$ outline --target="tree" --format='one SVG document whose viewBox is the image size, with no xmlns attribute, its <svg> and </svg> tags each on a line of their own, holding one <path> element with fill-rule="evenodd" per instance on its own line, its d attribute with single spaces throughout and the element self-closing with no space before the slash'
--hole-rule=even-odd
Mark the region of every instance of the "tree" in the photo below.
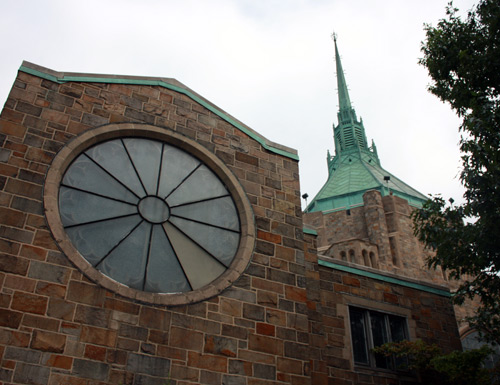
<svg viewBox="0 0 500 385">
<path fill-rule="evenodd" d="M 426 24 L 426 40 L 422 46 L 423 57 L 419 62 L 427 68 L 432 80 L 429 90 L 444 102 L 448 102 L 462 120 L 460 147 L 463 168 L 459 178 L 465 188 L 464 203 L 456 205 L 451 198 L 448 203 L 441 196 L 435 196 L 424 205 L 423 209 L 415 211 L 413 215 L 415 234 L 428 247 L 436 252 L 427 260 L 430 267 L 440 267 L 449 273 L 449 277 L 463 280 L 454 297 L 455 303 L 462 304 L 466 298 L 477 298 L 481 301 L 476 315 L 468 321 L 487 341 L 500 343 L 500 0 L 481 0 L 463 19 L 457 15 L 458 10 L 449 2 L 445 19 L 440 20 L 436 28 Z"/>
<path fill-rule="evenodd" d="M 429 345 L 421 340 L 411 341 L 403 341 L 387 343 L 373 349 L 375 353 L 381 354 L 387 357 L 397 357 L 401 359 L 406 364 L 398 369 L 407 369 L 415 372 L 419 382 L 428 385 L 467 385 L 471 384 L 478 385 L 484 385 L 499 384 L 496 380 L 496 372 L 485 369 L 482 365 L 486 358 L 491 353 L 491 349 L 487 346 L 483 346 L 479 349 L 475 349 L 466 351 L 454 351 L 447 354 L 443 354 L 437 345 Z"/>
</svg>

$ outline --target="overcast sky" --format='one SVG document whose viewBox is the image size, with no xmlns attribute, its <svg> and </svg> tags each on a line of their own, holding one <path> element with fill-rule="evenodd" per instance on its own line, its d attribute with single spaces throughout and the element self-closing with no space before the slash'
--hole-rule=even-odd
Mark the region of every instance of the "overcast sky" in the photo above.
<svg viewBox="0 0 500 385">
<path fill-rule="evenodd" d="M 337 123 L 338 100 L 336 90 L 334 47 L 330 34 L 335 30 L 351 99 L 358 116 L 363 118 L 368 140 L 374 139 L 384 168 L 424 194 L 439 193 L 459 201 L 463 191 L 457 178 L 460 169 L 458 121 L 451 109 L 425 90 L 430 81 L 425 68 L 417 64 L 424 36 L 423 23 L 435 25 L 445 14 L 446 0 L 186 0 L 182 1 L 160 0 L 59 0 L 0 0 L 1 59 L 0 64 L 0 105 L 4 103 L 23 59 L 57 71 L 167 77 L 175 78 L 272 141 L 297 149 L 300 157 L 301 190 L 312 198 L 327 179 L 326 154 L 328 149 L 333 153 L 332 123 Z M 454 5 L 465 13 L 476 2 L 469 0 L 455 0 Z"/>
</svg>

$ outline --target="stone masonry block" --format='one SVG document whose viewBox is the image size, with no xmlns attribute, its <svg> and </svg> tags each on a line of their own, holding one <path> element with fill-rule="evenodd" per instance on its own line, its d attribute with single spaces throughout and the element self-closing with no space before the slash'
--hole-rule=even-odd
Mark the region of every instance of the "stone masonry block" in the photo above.
<svg viewBox="0 0 500 385">
<path fill-rule="evenodd" d="M 310 356 L 309 348 L 308 345 L 303 344 L 299 344 L 291 342 L 286 342 L 285 341 L 284 346 L 285 357 L 290 358 L 292 358 L 304 360 L 308 360 Z"/>
<path fill-rule="evenodd" d="M 246 378 L 241 376 L 224 374 L 222 378 L 222 384 L 225 385 L 246 385 L 247 383 Z"/>
<path fill-rule="evenodd" d="M 4 272 L 9 273 L 21 275 L 26 275 L 29 265 L 28 261 L 22 258 L 17 258 L 13 256 L 5 255 L 0 254 L 0 270 Z"/>
<path fill-rule="evenodd" d="M 70 270 L 67 268 L 59 266 L 37 261 L 31 261 L 30 267 L 28 275 L 29 277 L 60 284 L 64 284 L 68 282 L 70 274 Z"/>
<path fill-rule="evenodd" d="M 246 303 L 244 304 L 243 305 L 243 314 L 244 318 L 245 318 L 257 321 L 264 321 L 265 317 L 265 307 Z"/>
<path fill-rule="evenodd" d="M 104 381 L 108 378 L 109 369 L 109 365 L 105 363 L 91 361 L 87 360 L 79 359 L 74 359 L 73 366 L 73 374 L 81 377 Z"/>
<path fill-rule="evenodd" d="M 38 350 L 44 351 L 48 351 L 56 353 L 63 353 L 66 342 L 66 336 L 62 334 L 55 333 L 44 331 L 39 330 L 35 330 L 32 337 L 31 348 Z"/>
<path fill-rule="evenodd" d="M 227 365 L 228 360 L 226 357 L 204 354 L 203 355 L 196 352 L 188 352 L 188 366 L 196 368 L 209 370 L 219 372 L 226 373 L 227 371 L 228 363 Z"/>
<path fill-rule="evenodd" d="M 5 121 L 0 121 L 0 133 L 8 135 L 15 137 L 22 138 L 25 136 L 27 130 L 26 127 L 22 126 L 22 125 L 11 122 Z"/>
<path fill-rule="evenodd" d="M 268 365 L 257 363 L 256 363 L 252 366 L 254 366 L 254 376 L 260 378 L 270 380 L 275 380 L 276 378 L 276 367 L 272 365 Z"/>
<path fill-rule="evenodd" d="M 0 207 L 0 217 L 2 221 L 2 223 L 8 226 L 18 227 L 22 227 L 24 223 L 26 215 L 21 212 L 21 211 L 9 209 L 8 208 Z"/>
<path fill-rule="evenodd" d="M 76 305 L 73 303 L 68 302 L 62 299 L 56 298 L 50 298 L 47 314 L 52 317 L 68 321 L 72 320 L 74 312 Z"/>
<path fill-rule="evenodd" d="M 170 360 L 164 358 L 142 355 L 134 353 L 130 353 L 126 368 L 126 370 L 135 373 L 140 373 L 147 374 L 152 376 L 161 377 L 168 377 L 170 372 Z"/>
<path fill-rule="evenodd" d="M 109 326 L 110 316 L 110 311 L 105 309 L 81 305 L 77 305 L 74 320 L 75 322 L 79 322 L 83 324 L 95 326 L 104 328 Z"/>
<path fill-rule="evenodd" d="M 30 364 L 22 363 L 18 363 L 15 370 L 14 375 L 14 381 L 18 383 L 24 384 L 39 385 L 47 385 L 50 373 L 50 368 Z"/>
<path fill-rule="evenodd" d="M 37 351 L 15 347 L 10 346 L 6 348 L 4 355 L 4 359 L 19 361 L 27 363 L 36 364 L 40 363 L 41 353 Z"/>
<path fill-rule="evenodd" d="M 248 350 L 252 350 L 273 355 L 277 355 L 281 356 L 283 353 L 283 341 L 267 336 L 250 334 L 248 339 L 249 343 Z"/>
<path fill-rule="evenodd" d="M 170 314 L 162 310 L 143 306 L 141 309 L 140 317 L 139 321 L 139 325 L 144 327 L 156 329 L 161 330 L 167 330 L 170 324 Z"/>
<path fill-rule="evenodd" d="M 69 286 L 67 297 L 69 300 L 80 303 L 84 303 L 89 305 L 98 306 L 102 306 L 104 302 L 105 296 L 105 290 L 95 285 L 74 281 L 70 281 Z"/>
<path fill-rule="evenodd" d="M 142 327 L 132 326 L 134 325 L 121 324 L 118 332 L 119 336 L 120 336 L 133 339 L 142 341 L 146 341 L 148 337 L 148 329 Z"/>
<path fill-rule="evenodd" d="M 108 346 L 111 347 L 115 346 L 116 340 L 117 338 L 116 331 L 88 326 L 83 326 L 81 334 L 81 341 L 98 345 Z"/>
<path fill-rule="evenodd" d="M 34 237 L 32 232 L 4 226 L 0 226 L 0 237 L 10 240 L 15 241 L 22 243 L 31 243 Z"/>
<path fill-rule="evenodd" d="M 15 292 L 13 298 L 11 307 L 12 309 L 36 314 L 45 314 L 46 309 L 48 300 L 46 297 L 25 293 Z"/>
<path fill-rule="evenodd" d="M 237 341 L 234 339 L 224 337 L 216 336 L 206 336 L 205 339 L 204 353 L 218 354 L 230 357 L 236 357 L 237 353 L 238 345 Z"/>
<path fill-rule="evenodd" d="M 16 329 L 19 327 L 23 314 L 24 313 L 18 312 L 17 312 L 5 309 L 0 309 L 0 326 Z"/>
<path fill-rule="evenodd" d="M 203 334 L 199 332 L 182 328 L 172 327 L 170 335 L 170 345 L 179 348 L 187 349 L 196 351 L 201 352 L 203 347 Z"/>
</svg>

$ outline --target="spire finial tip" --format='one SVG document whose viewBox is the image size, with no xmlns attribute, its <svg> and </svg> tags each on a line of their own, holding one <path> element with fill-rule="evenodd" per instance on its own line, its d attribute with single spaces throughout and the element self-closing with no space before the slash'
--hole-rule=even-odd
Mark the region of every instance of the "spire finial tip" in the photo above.
<svg viewBox="0 0 500 385">
<path fill-rule="evenodd" d="M 334 32 L 332 32 L 331 37 L 334 41 L 336 43 L 337 38 L 337 34 Z"/>
</svg>

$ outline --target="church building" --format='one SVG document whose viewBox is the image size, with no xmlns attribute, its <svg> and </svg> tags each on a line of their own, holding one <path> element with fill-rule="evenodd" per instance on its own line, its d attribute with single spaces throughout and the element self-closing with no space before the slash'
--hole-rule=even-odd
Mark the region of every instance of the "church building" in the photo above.
<svg viewBox="0 0 500 385">
<path fill-rule="evenodd" d="M 138 385 L 193 384 L 238 385 L 417 384 L 415 373 L 401 368 L 395 358 L 375 355 L 371 348 L 390 341 L 421 339 L 438 345 L 446 352 L 462 348 L 448 283 L 441 272 L 424 269 L 425 251 L 412 234 L 410 212 L 425 201 L 425 196 L 382 168 L 375 145 L 368 146 L 364 127 L 351 105 L 337 47 L 335 42 L 339 102 L 338 125 L 334 127 L 335 156 L 328 155 L 328 181 L 302 213 L 298 151 L 271 141 L 175 79 L 59 72 L 24 61 L 0 116 L 0 384 Z"/>
</svg>

